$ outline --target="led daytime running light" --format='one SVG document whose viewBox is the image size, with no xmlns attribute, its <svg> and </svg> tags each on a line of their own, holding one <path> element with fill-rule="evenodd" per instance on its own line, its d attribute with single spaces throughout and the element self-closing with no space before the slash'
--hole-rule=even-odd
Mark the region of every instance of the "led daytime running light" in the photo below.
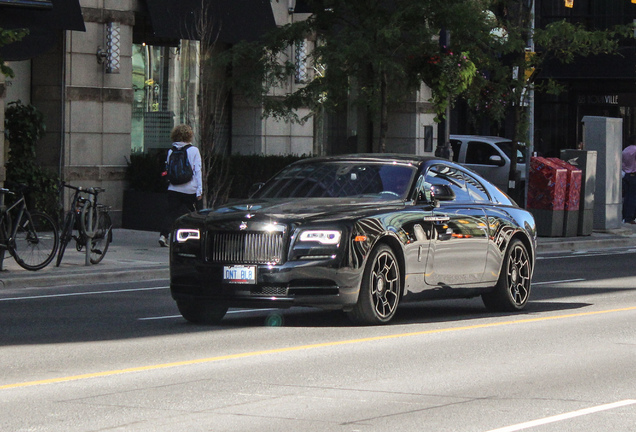
<svg viewBox="0 0 636 432">
<path fill-rule="evenodd" d="M 176 234 L 176 241 L 179 243 L 183 243 L 189 240 L 199 240 L 200 238 L 200 231 L 195 229 L 177 229 Z"/>
<path fill-rule="evenodd" d="M 334 245 L 339 244 L 341 236 L 341 232 L 333 230 L 308 230 L 302 232 L 300 236 L 300 241 L 307 242 L 317 242 L 324 245 Z"/>
</svg>

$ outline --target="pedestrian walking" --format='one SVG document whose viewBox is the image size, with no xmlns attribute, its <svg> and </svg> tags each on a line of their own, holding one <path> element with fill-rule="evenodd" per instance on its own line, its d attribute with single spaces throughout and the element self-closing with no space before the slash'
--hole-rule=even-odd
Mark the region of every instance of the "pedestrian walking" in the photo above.
<svg viewBox="0 0 636 432">
<path fill-rule="evenodd" d="M 635 218 L 636 214 L 636 136 L 631 136 L 629 139 L 629 144 L 622 152 L 622 164 L 623 178 L 622 182 L 623 188 L 623 202 L 622 215 L 624 223 L 632 224 L 636 224 Z"/>
<path fill-rule="evenodd" d="M 163 247 L 167 247 L 169 243 L 169 236 L 174 222 L 179 216 L 202 208 L 202 191 L 201 156 L 198 148 L 192 145 L 193 137 L 193 132 L 190 126 L 181 124 L 174 127 L 171 133 L 172 147 L 168 153 L 166 161 L 166 175 L 169 182 L 167 194 L 167 209 L 162 230 L 159 239 L 159 244 Z"/>
</svg>

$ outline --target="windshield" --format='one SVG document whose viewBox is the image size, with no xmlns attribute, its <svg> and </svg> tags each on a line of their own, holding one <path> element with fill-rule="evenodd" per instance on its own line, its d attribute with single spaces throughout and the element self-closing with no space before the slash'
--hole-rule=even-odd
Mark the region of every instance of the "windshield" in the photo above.
<svg viewBox="0 0 636 432">
<path fill-rule="evenodd" d="M 416 167 L 408 164 L 341 161 L 323 161 L 291 165 L 285 169 L 269 181 L 256 193 L 255 197 L 260 198 L 343 197 L 370 197 L 380 199 L 405 199 L 409 191 L 412 180 L 416 172 Z"/>
<path fill-rule="evenodd" d="M 498 142 L 494 144 L 503 151 L 508 157 L 508 158 L 512 160 L 512 142 L 510 141 L 501 141 L 503 142 Z M 517 163 L 521 163 L 522 164 L 526 162 L 524 154 L 522 150 L 518 148 L 517 151 Z"/>
</svg>

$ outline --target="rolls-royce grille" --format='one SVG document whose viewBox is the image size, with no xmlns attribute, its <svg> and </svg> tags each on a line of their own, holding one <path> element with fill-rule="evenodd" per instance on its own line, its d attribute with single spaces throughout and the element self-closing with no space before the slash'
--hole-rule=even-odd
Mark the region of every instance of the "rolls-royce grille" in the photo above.
<svg viewBox="0 0 636 432">
<path fill-rule="evenodd" d="M 213 262 L 249 263 L 256 264 L 279 263 L 282 261 L 283 249 L 283 236 L 281 232 L 242 232 L 216 233 L 212 232 L 209 236 L 208 261 Z"/>
</svg>

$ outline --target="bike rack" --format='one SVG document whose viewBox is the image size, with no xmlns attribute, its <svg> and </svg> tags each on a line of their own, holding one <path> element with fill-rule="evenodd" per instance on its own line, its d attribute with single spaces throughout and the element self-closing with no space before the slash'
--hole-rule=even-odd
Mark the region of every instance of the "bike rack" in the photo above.
<svg viewBox="0 0 636 432">
<path fill-rule="evenodd" d="M 6 249 L 4 247 L 0 247 L 0 272 L 5 270 L 3 266 Z M 0 193 L 0 209 L 4 210 L 5 209 L 5 205 L 4 201 L 5 195 L 3 192 L 1 195 Z"/>
<path fill-rule="evenodd" d="M 89 194 L 89 200 L 91 204 L 87 217 L 87 221 L 88 225 L 85 231 L 86 239 L 87 237 L 85 248 L 85 266 L 91 266 L 90 257 L 92 244 L 92 240 L 94 236 L 93 223 L 93 213 L 97 211 L 95 203 L 95 197 L 93 194 Z"/>
</svg>

